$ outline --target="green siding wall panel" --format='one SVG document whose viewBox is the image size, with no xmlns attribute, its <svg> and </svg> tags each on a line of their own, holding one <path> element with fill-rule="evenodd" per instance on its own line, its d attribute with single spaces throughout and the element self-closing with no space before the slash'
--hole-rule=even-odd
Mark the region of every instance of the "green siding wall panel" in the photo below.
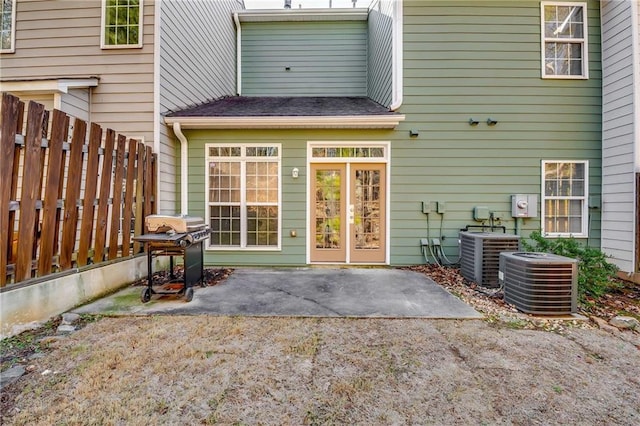
<svg viewBox="0 0 640 426">
<path fill-rule="evenodd" d="M 404 0 L 404 102 L 399 111 L 407 117 L 395 130 L 280 130 L 188 131 L 190 164 L 190 176 L 204 175 L 204 144 L 210 142 L 256 142 L 265 141 L 282 143 L 282 217 L 282 250 L 278 252 L 234 251 L 208 251 L 205 262 L 217 265 L 303 265 L 306 261 L 307 141 L 389 141 L 391 145 L 390 182 L 390 258 L 393 265 L 424 263 L 418 240 L 427 234 L 427 221 L 421 210 L 422 200 L 446 202 L 446 214 L 430 216 L 430 236 L 439 236 L 442 218 L 443 245 L 451 258 L 457 258 L 457 234 L 466 225 L 480 225 L 472 219 L 473 206 L 487 206 L 510 232 L 515 232 L 516 222 L 510 217 L 511 207 L 510 195 L 516 193 L 540 194 L 542 160 L 590 160 L 590 195 L 601 195 L 601 101 L 599 7 L 598 1 L 588 0 L 590 76 L 589 80 L 557 80 L 540 78 L 540 1 L 436 1 Z M 204 180 L 195 178 L 189 185 L 190 209 L 204 216 Z M 593 210 L 589 245 L 599 247 L 600 214 Z M 540 228 L 540 217 L 519 222 L 523 236 Z M 300 169 L 300 179 L 291 179 L 290 172 L 294 166 Z M 498 121 L 496 127 L 485 124 L 488 116 Z M 471 116 L 480 122 L 475 128 L 467 123 Z M 409 129 L 419 130 L 419 137 L 409 137 Z M 291 229 L 297 230 L 298 238 L 288 236 Z"/>
<path fill-rule="evenodd" d="M 331 22 L 286 22 L 264 23 L 244 23 L 242 29 L 242 95 L 253 96 L 367 96 L 367 21 L 333 21 Z"/>
</svg>

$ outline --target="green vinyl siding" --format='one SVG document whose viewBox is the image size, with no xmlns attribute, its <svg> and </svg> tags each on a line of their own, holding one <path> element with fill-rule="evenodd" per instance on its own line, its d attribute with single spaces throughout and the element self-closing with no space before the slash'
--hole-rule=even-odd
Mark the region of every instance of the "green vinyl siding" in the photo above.
<svg viewBox="0 0 640 426">
<path fill-rule="evenodd" d="M 414 128 L 420 132 L 419 137 L 394 146 L 392 157 L 392 235 L 391 260 L 394 265 L 419 262 L 417 233 L 426 236 L 426 217 L 419 212 L 421 200 L 446 201 L 446 212 L 443 217 L 443 244 L 448 254 L 457 257 L 457 232 L 465 226 L 481 224 L 472 220 L 473 206 L 487 206 L 512 234 L 517 224 L 511 216 L 511 193 L 538 194 L 538 218 L 520 220 L 518 225 L 524 236 L 540 228 L 540 165 L 542 160 L 589 160 L 590 194 L 599 196 L 601 180 L 601 87 L 599 2 L 588 1 L 590 80 L 541 80 L 540 37 L 540 1 L 431 1 L 405 0 L 404 5 L 404 101 L 400 111 L 408 117 L 397 129 L 399 136 Z M 589 245 L 599 247 L 599 211 L 593 209 Z M 439 236 L 441 214 L 432 214 L 429 219 L 432 237 Z M 489 117 L 499 122 L 496 126 L 487 126 L 486 121 Z M 480 121 L 476 127 L 468 124 L 470 118 Z"/>
<path fill-rule="evenodd" d="M 419 240 L 427 236 L 427 217 L 421 211 L 422 201 L 441 201 L 447 203 L 444 215 L 433 213 L 429 216 L 430 237 L 441 237 L 448 258 L 457 259 L 459 230 L 468 225 L 481 225 L 472 218 L 473 206 L 487 206 L 509 233 L 516 232 L 516 222 L 511 216 L 511 194 L 538 194 L 537 218 L 519 220 L 517 227 L 523 236 L 540 228 L 541 160 L 589 160 L 589 195 L 600 197 L 601 175 L 601 87 L 599 2 L 588 1 L 590 78 L 586 80 L 541 80 L 540 39 L 540 1 L 440 1 L 404 0 L 404 99 L 399 111 L 407 117 L 395 130 L 210 130 L 188 131 L 191 180 L 189 184 L 190 214 L 204 215 L 204 144 L 211 142 L 274 142 L 282 144 L 282 251 L 207 251 L 206 263 L 218 265 L 302 265 L 306 263 L 307 237 L 307 141 L 389 141 L 391 148 L 389 170 L 390 264 L 397 265 L 424 263 Z M 591 212 L 589 245 L 600 246 L 600 211 L 594 208 Z M 300 168 L 300 177 L 294 180 L 290 174 L 293 167 Z M 499 122 L 494 127 L 485 123 L 489 117 Z M 477 127 L 468 125 L 469 118 L 479 120 Z M 418 137 L 409 137 L 409 130 L 418 130 Z M 297 231 L 298 237 L 289 236 L 292 229 Z"/>
<path fill-rule="evenodd" d="M 367 96 L 367 21 L 333 21 L 331 22 L 300 22 L 242 23 L 242 94 L 246 96 Z"/>
</svg>

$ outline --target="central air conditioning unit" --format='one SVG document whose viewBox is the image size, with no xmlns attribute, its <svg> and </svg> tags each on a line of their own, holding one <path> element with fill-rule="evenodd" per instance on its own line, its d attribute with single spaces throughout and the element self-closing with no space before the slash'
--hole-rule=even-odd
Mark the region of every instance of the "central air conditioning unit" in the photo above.
<svg viewBox="0 0 640 426">
<path fill-rule="evenodd" d="M 498 277 L 499 261 L 501 252 L 512 252 L 520 250 L 520 236 L 516 235 L 508 234 L 485 232 L 468 232 L 467 231 L 459 233 L 460 241 L 460 266 L 463 277 L 482 286 L 489 287 L 499 287 Z"/>
<path fill-rule="evenodd" d="M 548 253 L 528 252 L 516 252 L 500 254 L 499 276 L 500 282 L 504 287 L 504 297 L 506 301 L 525 313 L 544 315 L 567 315 L 577 312 L 577 270 L 578 260 Z"/>
</svg>

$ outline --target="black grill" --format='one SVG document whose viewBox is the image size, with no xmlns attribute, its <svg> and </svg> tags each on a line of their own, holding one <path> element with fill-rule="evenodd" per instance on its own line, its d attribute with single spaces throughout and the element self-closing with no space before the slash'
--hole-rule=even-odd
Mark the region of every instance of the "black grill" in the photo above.
<svg viewBox="0 0 640 426">
<path fill-rule="evenodd" d="M 141 293 L 141 300 L 144 304 L 149 301 L 153 294 L 175 294 L 183 296 L 188 303 L 193 297 L 193 286 L 199 283 L 202 284 L 204 277 L 204 241 L 210 236 L 210 231 L 201 218 L 181 216 L 163 216 L 153 215 L 146 218 L 145 223 L 147 229 L 152 229 L 157 231 L 134 237 L 136 241 L 144 243 L 147 254 L 147 267 L 148 271 L 147 285 Z M 184 279 L 175 286 L 169 285 L 170 290 L 154 288 L 152 265 L 153 258 L 159 256 L 170 256 L 170 278 L 175 281 L 174 268 L 174 256 L 182 256 L 184 264 Z M 188 229 L 188 232 L 175 232 L 175 228 L 181 229 Z"/>
</svg>

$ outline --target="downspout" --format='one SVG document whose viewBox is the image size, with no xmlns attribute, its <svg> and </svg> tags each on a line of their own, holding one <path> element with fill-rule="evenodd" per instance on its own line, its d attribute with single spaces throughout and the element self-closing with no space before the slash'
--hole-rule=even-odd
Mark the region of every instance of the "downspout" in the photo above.
<svg viewBox="0 0 640 426">
<path fill-rule="evenodd" d="M 160 161 L 162 155 L 160 129 L 161 124 L 160 103 L 160 71 L 161 49 L 161 26 L 162 2 L 154 2 L 154 45 L 153 60 L 154 64 L 153 77 L 153 132 L 153 149 L 156 156 L 156 161 Z M 160 166 L 156 165 L 156 192 L 154 195 L 155 203 L 155 210 L 157 214 L 163 210 L 161 204 L 163 200 L 160 200 L 160 193 L 162 193 L 162 186 L 160 178 Z"/>
<path fill-rule="evenodd" d="M 236 87 L 237 95 L 241 97 L 242 91 L 242 83 L 241 74 L 242 70 L 241 51 L 241 38 L 242 34 L 241 29 L 241 25 L 239 19 L 238 13 L 236 11 L 233 15 L 234 22 L 237 30 L 236 37 Z"/>
<path fill-rule="evenodd" d="M 395 0 L 393 7 L 392 45 L 392 101 L 390 106 L 390 110 L 395 111 L 402 105 L 403 99 L 403 0 Z"/>
<path fill-rule="evenodd" d="M 176 135 L 180 142 L 181 154 L 180 156 L 181 166 L 181 215 L 187 215 L 188 209 L 188 154 L 187 150 L 188 146 L 188 142 L 186 136 L 182 132 L 180 122 L 174 122 L 173 127 L 174 134 Z"/>
</svg>

